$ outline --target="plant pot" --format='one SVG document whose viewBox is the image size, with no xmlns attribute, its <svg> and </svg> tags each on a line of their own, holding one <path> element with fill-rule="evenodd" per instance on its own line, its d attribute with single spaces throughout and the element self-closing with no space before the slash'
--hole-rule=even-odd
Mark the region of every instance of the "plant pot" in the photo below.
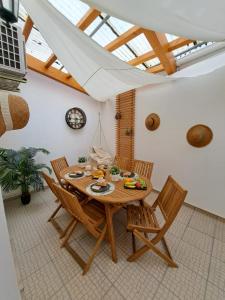
<svg viewBox="0 0 225 300">
<path fill-rule="evenodd" d="M 120 174 L 114 174 L 116 175 L 111 174 L 111 180 L 115 182 L 120 180 Z"/>
<path fill-rule="evenodd" d="M 31 197 L 30 193 L 22 193 L 21 197 L 21 201 L 23 205 L 26 205 L 30 203 Z"/>
</svg>

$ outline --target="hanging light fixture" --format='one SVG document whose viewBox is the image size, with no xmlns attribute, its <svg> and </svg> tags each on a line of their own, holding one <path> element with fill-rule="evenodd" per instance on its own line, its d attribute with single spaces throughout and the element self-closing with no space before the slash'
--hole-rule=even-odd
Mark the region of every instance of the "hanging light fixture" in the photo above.
<svg viewBox="0 0 225 300">
<path fill-rule="evenodd" d="M 19 4 L 19 0 L 0 0 L 0 18 L 4 19 L 7 23 L 13 23 L 17 22 L 18 18 Z"/>
</svg>

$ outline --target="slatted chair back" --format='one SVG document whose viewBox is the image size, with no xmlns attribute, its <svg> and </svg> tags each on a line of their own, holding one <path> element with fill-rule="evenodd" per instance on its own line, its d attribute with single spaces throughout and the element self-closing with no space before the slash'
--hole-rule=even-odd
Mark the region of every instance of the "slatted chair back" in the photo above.
<svg viewBox="0 0 225 300">
<path fill-rule="evenodd" d="M 139 175 L 143 176 L 149 178 L 147 179 L 151 178 L 151 176 L 153 168 L 153 164 L 154 163 L 140 160 L 134 160 L 134 164 L 133 171 Z"/>
<path fill-rule="evenodd" d="M 61 171 L 69 166 L 67 161 L 65 157 L 61 157 L 59 158 L 51 161 L 51 163 L 52 167 L 57 179 L 58 179 L 58 180 L 61 185 L 61 180 L 60 173 Z"/>
<path fill-rule="evenodd" d="M 95 221 L 91 217 L 86 214 L 79 201 L 77 197 L 73 194 L 55 184 L 54 183 L 54 187 L 59 195 L 60 195 L 60 199 L 62 199 L 66 206 L 65 208 L 68 212 L 70 214 L 77 220 L 84 225 L 87 230 L 94 236 L 98 239 L 100 232 L 96 229 L 95 225 Z"/>
<path fill-rule="evenodd" d="M 129 170 L 131 169 L 130 160 L 127 158 L 123 157 L 115 156 L 114 163 L 114 165 L 118 166 L 120 169 L 125 170 Z"/>
<path fill-rule="evenodd" d="M 51 190 L 54 195 L 58 198 L 58 195 L 53 185 L 53 184 L 57 182 L 51 177 L 46 174 L 47 173 L 42 172 L 42 175 L 48 186 Z"/>
<path fill-rule="evenodd" d="M 159 207 L 163 216 L 165 220 L 165 223 L 160 234 L 160 236 L 164 235 L 165 233 L 173 222 L 179 211 L 183 203 L 187 193 L 187 191 L 182 188 L 172 177 L 173 176 L 168 176 L 167 180 L 153 205 L 153 208 Z"/>
</svg>

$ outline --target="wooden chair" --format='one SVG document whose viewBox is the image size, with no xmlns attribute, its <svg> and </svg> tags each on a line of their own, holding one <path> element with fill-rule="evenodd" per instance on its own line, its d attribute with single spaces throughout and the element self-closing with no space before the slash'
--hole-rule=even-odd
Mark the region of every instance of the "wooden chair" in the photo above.
<svg viewBox="0 0 225 300">
<path fill-rule="evenodd" d="M 182 205 L 186 196 L 187 192 L 170 176 L 169 176 L 162 190 L 159 194 L 152 207 L 137 206 L 131 205 L 127 207 L 127 229 L 132 232 L 133 254 L 129 256 L 127 260 L 131 262 L 135 260 L 147 251 L 150 250 L 152 251 L 166 261 L 169 266 L 173 267 L 177 267 L 177 265 L 173 260 L 169 249 L 165 239 L 165 234 L 172 224 Z M 155 213 L 156 208 L 159 208 L 165 221 L 161 227 L 157 220 Z M 139 248 L 136 252 L 135 237 L 142 241 L 145 245 Z M 165 249 L 165 253 L 160 250 L 156 245 L 161 240 Z M 155 234 L 152 239 L 148 239 L 146 236 L 147 233 L 151 233 Z"/>
<path fill-rule="evenodd" d="M 57 192 L 57 191 L 54 185 L 57 185 L 56 181 L 51 177 L 46 174 L 47 173 L 42 172 L 42 175 L 46 182 L 49 187 L 54 195 L 56 196 L 56 201 L 60 203 L 59 204 L 55 210 L 50 217 L 49 216 L 48 222 L 51 222 L 58 232 L 62 235 L 64 234 L 64 231 L 57 222 L 56 223 L 55 217 L 61 208 L 65 208 L 65 203 L 61 202 L 63 201 L 60 196 Z"/>
<path fill-rule="evenodd" d="M 151 176 L 153 168 L 153 164 L 154 163 L 140 160 L 134 160 L 133 171 L 138 174 L 145 177 L 150 178 L 151 178 Z"/>
<path fill-rule="evenodd" d="M 57 179 L 59 183 L 62 187 L 67 189 L 68 188 L 68 184 L 66 183 L 64 179 L 61 178 L 60 173 L 62 170 L 68 167 L 69 167 L 68 163 L 65 157 L 61 157 L 59 158 L 51 161 L 51 163 L 52 167 Z"/>
<path fill-rule="evenodd" d="M 96 254 L 102 242 L 105 237 L 107 229 L 107 226 L 105 222 L 105 213 L 103 209 L 103 211 L 99 208 L 93 205 L 91 201 L 81 206 L 79 202 L 77 197 L 64 189 L 54 184 L 54 186 L 60 196 L 63 200 L 66 205 L 66 209 L 70 214 L 73 218 L 72 222 L 68 226 L 62 241 L 61 247 L 65 247 L 77 262 L 83 270 L 83 275 L 87 273 Z M 91 254 L 86 263 L 75 251 L 68 243 L 68 241 L 75 228 L 78 223 L 82 223 L 85 227 L 87 231 L 95 237 L 97 241 Z M 104 228 L 100 230 L 100 226 Z"/>
<path fill-rule="evenodd" d="M 128 172 L 131 168 L 130 161 L 128 158 L 123 157 L 115 156 L 114 161 L 114 165 L 118 166 L 119 168 L 123 170 L 128 170 Z"/>
</svg>

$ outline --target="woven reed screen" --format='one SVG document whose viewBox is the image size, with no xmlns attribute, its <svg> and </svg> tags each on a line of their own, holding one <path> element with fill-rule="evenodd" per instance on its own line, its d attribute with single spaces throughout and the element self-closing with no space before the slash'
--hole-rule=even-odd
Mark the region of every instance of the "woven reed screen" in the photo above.
<svg viewBox="0 0 225 300">
<path fill-rule="evenodd" d="M 116 97 L 116 111 L 117 115 L 120 114 L 120 118 L 116 122 L 116 155 L 120 157 L 128 158 L 130 161 L 130 165 L 132 168 L 134 157 L 134 141 L 135 119 L 135 90 L 130 90 L 130 91 L 120 94 Z"/>
</svg>

